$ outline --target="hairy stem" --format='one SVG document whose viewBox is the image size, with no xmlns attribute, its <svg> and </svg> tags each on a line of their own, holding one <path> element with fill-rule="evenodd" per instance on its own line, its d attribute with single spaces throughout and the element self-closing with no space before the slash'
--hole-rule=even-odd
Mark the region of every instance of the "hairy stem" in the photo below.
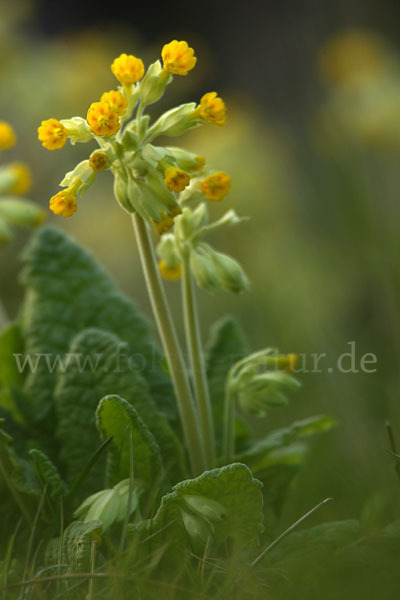
<svg viewBox="0 0 400 600">
<path fill-rule="evenodd" d="M 204 444 L 207 463 L 207 468 L 213 468 L 215 465 L 215 446 L 213 418 L 205 369 L 196 302 L 189 262 L 189 256 L 187 253 L 184 257 L 182 267 L 182 287 L 185 333 L 188 351 L 189 352 L 197 405 Z"/>
<path fill-rule="evenodd" d="M 198 423 L 198 419 L 183 359 L 178 342 L 174 326 L 160 277 L 148 228 L 139 214 L 133 213 L 132 219 L 145 279 L 154 315 L 158 330 L 168 362 L 177 400 L 178 408 L 191 463 L 193 474 L 198 476 L 205 468 L 204 448 Z"/>
</svg>

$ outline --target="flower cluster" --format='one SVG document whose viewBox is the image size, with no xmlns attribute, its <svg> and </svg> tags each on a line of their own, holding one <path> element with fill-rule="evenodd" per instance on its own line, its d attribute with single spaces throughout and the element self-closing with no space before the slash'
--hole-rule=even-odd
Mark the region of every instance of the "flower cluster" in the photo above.
<svg viewBox="0 0 400 600">
<path fill-rule="evenodd" d="M 12 237 L 13 234 L 11 226 L 34 227 L 42 223 L 45 217 L 44 211 L 30 201 L 20 197 L 25 195 L 31 187 L 32 183 L 32 177 L 30 169 L 23 163 L 19 162 L 15 162 L 4 165 L 0 165 L 0 245 L 7 243 Z M 17 138 L 15 133 L 11 125 L 4 121 L 0 121 L 0 151 L 7 150 L 16 144 Z"/>
<path fill-rule="evenodd" d="M 176 218 L 174 232 L 165 234 L 161 239 L 157 247 L 157 252 L 160 258 L 159 267 L 162 278 L 172 281 L 179 279 L 181 272 L 181 266 L 184 261 L 188 261 L 192 273 L 199 287 L 212 292 L 220 289 L 224 289 L 234 293 L 240 293 L 246 291 L 250 285 L 242 268 L 236 260 L 225 254 L 216 251 L 208 244 L 203 241 L 204 236 L 210 231 L 225 225 L 234 225 L 242 221 L 233 210 L 228 210 L 222 218 L 209 224 L 207 207 L 205 203 L 201 203 L 194 211 L 184 207 L 181 215 Z"/>
<path fill-rule="evenodd" d="M 260 417 L 266 416 L 270 408 L 288 404 L 287 392 L 296 390 L 302 385 L 291 373 L 295 371 L 299 356 L 295 354 L 281 355 L 275 348 L 268 348 L 252 354 L 234 364 L 229 373 L 226 384 L 230 394 L 236 395 L 243 412 L 249 414 Z"/>
<path fill-rule="evenodd" d="M 231 178 L 225 173 L 208 168 L 204 157 L 175 146 L 157 146 L 152 142 L 160 136 L 175 137 L 204 123 L 210 123 L 219 127 L 226 123 L 226 105 L 215 91 L 206 93 L 198 104 L 191 102 L 170 109 L 153 122 L 144 112 L 147 106 L 158 101 L 175 75 L 185 76 L 195 67 L 197 59 L 192 48 L 184 41 L 173 40 L 162 48 L 161 59 L 151 64 L 146 71 L 142 59 L 132 55 L 122 54 L 112 62 L 111 70 L 120 84 L 118 88 L 107 92 L 89 106 L 86 119 L 78 117 L 59 121 L 53 117 L 43 121 L 38 129 L 39 139 L 45 148 L 51 150 L 62 148 L 68 138 L 74 143 L 95 140 L 100 147 L 65 176 L 60 185 L 64 188 L 50 199 L 50 209 L 57 215 L 70 218 L 78 209 L 77 197 L 82 196 L 93 183 L 100 171 L 111 170 L 114 177 L 114 192 L 116 199 L 123 209 L 130 213 L 136 212 L 162 236 L 158 250 L 160 274 L 166 279 L 175 280 L 180 277 L 182 261 L 188 256 L 195 279 L 200 286 L 210 290 L 224 288 L 238 293 L 248 288 L 248 282 L 240 266 L 231 258 L 215 251 L 201 240 L 202 235 L 219 224 L 239 221 L 232 211 L 216 224 L 209 225 L 205 207 L 201 204 L 194 212 L 189 206 L 207 200 L 220 202 L 230 190 Z M 166 234 L 175 224 L 175 233 L 163 241 Z M 175 249 L 171 251 L 171 237 L 174 241 Z"/>
<path fill-rule="evenodd" d="M 99 171 L 111 170 L 115 180 L 114 188 L 117 201 L 127 212 L 137 212 L 148 222 L 153 222 L 158 232 L 163 233 L 173 225 L 175 216 L 181 213 L 179 194 L 189 187 L 197 193 L 202 192 L 204 198 L 219 201 L 229 189 L 230 179 L 226 174 L 214 173 L 206 168 L 204 158 L 178 148 L 157 147 L 151 143 L 161 135 L 174 137 L 205 122 L 221 126 L 226 121 L 226 106 L 216 92 L 205 93 L 198 104 L 188 103 L 169 110 L 151 124 L 148 116 L 144 114 L 145 107 L 159 100 L 175 75 L 187 75 L 195 66 L 197 59 L 192 48 L 184 41 L 173 40 L 162 48 L 162 61 L 155 61 L 146 71 L 142 59 L 132 55 L 122 54 L 112 62 L 111 70 L 120 84 L 118 88 L 103 93 L 100 98 L 89 106 L 85 119 L 78 117 L 61 120 L 52 117 L 43 121 L 38 128 L 38 137 L 44 147 L 49 150 L 61 149 L 69 138 L 72 143 L 94 140 L 101 147 L 75 168 L 60 184 L 67 187 L 50 199 L 50 208 L 55 214 L 67 217 L 75 213 L 78 206 L 77 197 L 82 195 L 94 181 Z M 7 131 L 0 128 L 0 136 L 7 142 Z"/>
</svg>

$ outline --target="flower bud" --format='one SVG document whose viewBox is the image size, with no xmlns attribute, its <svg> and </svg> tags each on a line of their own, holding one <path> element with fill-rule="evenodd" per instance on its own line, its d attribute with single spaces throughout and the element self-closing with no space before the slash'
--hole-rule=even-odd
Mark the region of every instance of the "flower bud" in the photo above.
<svg viewBox="0 0 400 600">
<path fill-rule="evenodd" d="M 23 195 L 28 191 L 32 183 L 32 176 L 29 167 L 22 163 L 10 163 L 10 164 L 0 167 L 0 194 L 10 194 Z"/>
<path fill-rule="evenodd" d="M 178 167 L 186 171 L 200 171 L 204 167 L 205 163 L 205 158 L 202 156 L 177 147 L 170 147 L 166 149 L 175 157 Z"/>
<path fill-rule="evenodd" d="M 88 160 L 89 165 L 93 171 L 97 172 L 105 170 L 110 167 L 110 162 L 108 157 L 106 153 L 102 151 L 98 150 L 92 153 Z"/>
<path fill-rule="evenodd" d="M 166 87 L 172 80 L 172 76 L 162 69 L 161 63 L 158 59 L 156 62 L 150 65 L 140 85 L 140 89 L 139 96 L 144 106 L 152 104 L 158 101 L 162 96 Z"/>
<path fill-rule="evenodd" d="M 162 236 L 162 237 L 156 248 L 157 255 L 166 262 L 169 267 L 174 267 L 179 264 L 181 260 L 176 247 L 175 237 L 171 234 L 166 234 Z"/>
<path fill-rule="evenodd" d="M 248 413 L 257 416 L 266 416 L 269 407 L 288 405 L 288 400 L 284 393 L 287 391 L 295 391 L 301 386 L 300 382 L 291 375 L 283 371 L 267 371 L 263 373 L 247 374 L 241 379 L 239 375 L 238 388 L 238 398 L 242 409 Z"/>
<path fill-rule="evenodd" d="M 31 171 L 28 166 L 23 163 L 15 162 L 17 163 L 11 163 L 2 169 L 3 173 L 2 183 L 0 183 L 1 191 L 15 195 L 23 195 L 31 188 L 32 182 L 32 176 Z"/>
<path fill-rule="evenodd" d="M 149 135 L 153 136 L 164 135 L 172 137 L 178 136 L 190 129 L 198 126 L 200 124 L 193 117 L 193 112 L 195 107 L 195 103 L 187 103 L 172 109 L 164 113 L 149 130 Z"/>
<path fill-rule="evenodd" d="M 78 142 L 84 143 L 89 141 L 92 139 L 92 135 L 89 129 L 87 122 L 83 118 L 79 117 L 72 117 L 74 118 L 61 120 L 60 122 L 66 134 L 70 139 L 71 144 L 74 145 Z"/>
<path fill-rule="evenodd" d="M 162 174 L 155 169 L 150 169 L 147 174 L 146 181 L 148 186 L 153 193 L 156 199 L 155 201 L 158 205 L 159 209 L 168 214 L 175 216 L 181 212 L 179 205 L 175 196 L 166 186 Z"/>
<path fill-rule="evenodd" d="M 249 287 L 249 283 L 248 279 L 239 263 L 229 256 L 215 251 L 210 248 L 210 252 L 213 263 L 216 270 L 222 286 L 230 291 L 234 293 L 241 293 L 247 291 Z"/>
<path fill-rule="evenodd" d="M 188 240 L 197 232 L 203 227 L 207 225 L 208 219 L 207 207 L 206 207 L 205 203 L 201 203 L 194 211 L 189 210 L 188 208 L 184 208 L 181 216 L 179 222 L 179 227 L 182 234 L 185 240 Z"/>
<path fill-rule="evenodd" d="M 40 225 L 44 220 L 46 216 L 45 211 L 35 204 L 27 200 L 20 199 L 9 197 L 11 198 L 4 198 L 0 199 L 0 217 L 9 223 L 14 225 L 21 226 L 34 227 Z"/>
<path fill-rule="evenodd" d="M 86 160 L 79 162 L 74 169 L 66 174 L 63 179 L 60 183 L 60 186 L 64 187 L 69 186 L 73 186 L 76 194 L 83 195 L 95 181 L 96 176 L 95 172 L 90 165 L 90 160 Z"/>
<path fill-rule="evenodd" d="M 130 201 L 128 193 L 128 183 L 119 171 L 114 171 L 114 183 L 113 187 L 114 191 L 114 195 L 117 201 L 123 209 L 130 213 L 134 212 L 135 210 Z"/>
<path fill-rule="evenodd" d="M 193 250 L 190 255 L 190 265 L 192 273 L 198 285 L 202 288 L 208 291 L 217 291 L 221 286 L 220 279 L 214 265 L 214 262 L 208 253 L 204 253 L 201 248 L 200 251 Z"/>
</svg>

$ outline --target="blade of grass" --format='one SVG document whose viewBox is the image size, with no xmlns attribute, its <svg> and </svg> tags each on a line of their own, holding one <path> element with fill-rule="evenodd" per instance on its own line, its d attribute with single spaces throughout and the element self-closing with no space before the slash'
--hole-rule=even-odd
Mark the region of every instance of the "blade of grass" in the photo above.
<svg viewBox="0 0 400 600">
<path fill-rule="evenodd" d="M 31 557 L 33 547 L 33 543 L 36 531 L 37 525 L 43 506 L 46 497 L 47 491 L 47 484 L 46 484 L 39 502 L 37 510 L 32 525 L 30 536 L 28 541 L 27 552 L 25 561 L 23 577 L 23 581 L 24 581 L 29 568 L 29 564 Z"/>
<path fill-rule="evenodd" d="M 0 572 L 0 587 L 6 587 L 7 583 L 9 570 L 11 562 L 11 559 L 15 541 L 19 528 L 21 524 L 21 520 L 19 520 L 13 534 L 10 538 L 8 543 L 6 553 L 2 565 Z M 6 600 L 5 592 L 2 593 L 3 600 Z"/>
<path fill-rule="evenodd" d="M 65 498 L 66 501 L 70 502 L 79 488 L 81 484 L 102 453 L 111 441 L 113 438 L 112 434 L 101 444 L 90 458 L 82 470 L 73 482 L 69 491 L 66 495 Z"/>
<path fill-rule="evenodd" d="M 301 517 L 281 534 L 281 535 L 262 551 L 256 559 L 250 563 L 250 567 L 252 568 L 270 551 L 280 542 L 295 529 L 315 512 L 324 505 L 328 502 L 332 500 L 332 498 L 327 498 L 315 506 Z"/>
</svg>

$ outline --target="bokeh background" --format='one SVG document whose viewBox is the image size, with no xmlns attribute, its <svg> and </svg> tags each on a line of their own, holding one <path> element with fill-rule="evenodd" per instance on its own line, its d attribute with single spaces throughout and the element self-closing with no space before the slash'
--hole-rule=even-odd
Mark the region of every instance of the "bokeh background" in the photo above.
<svg viewBox="0 0 400 600">
<path fill-rule="evenodd" d="M 199 63 L 189 77 L 175 79 L 157 111 L 184 101 L 198 100 L 205 91 L 217 90 L 230 107 L 226 128 L 204 127 L 184 135 L 179 143 L 206 156 L 210 164 L 233 175 L 232 193 L 212 210 L 216 217 L 229 207 L 251 218 L 239 227 L 219 233 L 214 245 L 240 259 L 252 282 L 251 293 L 238 297 L 199 293 L 204 339 L 212 322 L 227 312 L 234 313 L 246 328 L 253 350 L 272 344 L 285 352 L 326 353 L 319 373 L 301 373 L 303 387 L 288 407 L 279 409 L 258 425 L 260 432 L 317 413 L 329 413 L 338 419 L 338 428 L 315 442 L 307 464 L 297 479 L 283 514 L 288 525 L 325 496 L 335 498 L 312 522 L 361 516 L 364 528 L 372 532 L 399 515 L 399 487 L 384 425 L 390 420 L 400 449 L 399 330 L 400 240 L 400 6 L 397 0 L 351 0 L 297 1 L 164 3 L 159 9 L 149 3 L 117 2 L 104 11 L 93 2 L 0 1 L 0 117 L 14 124 L 19 143 L 2 158 L 27 161 L 35 175 L 30 197 L 46 208 L 64 174 L 93 150 L 84 144 L 49 153 L 37 141 L 36 129 L 42 119 L 85 116 L 89 104 L 116 84 L 109 67 L 113 59 L 122 52 L 137 54 L 148 64 L 158 58 L 162 45 L 172 39 L 185 39 L 195 48 Z M 130 221 L 113 200 L 111 176 L 105 173 L 82 200 L 78 212 L 70 219 L 48 218 L 89 248 L 102 261 L 123 290 L 150 314 Z M 19 254 L 30 232 L 18 232 L 12 243 L 0 251 L 0 294 L 11 316 L 17 315 L 23 292 L 18 282 Z M 338 373 L 336 358 L 349 350 L 351 341 L 355 342 L 357 366 L 364 352 L 376 354 L 376 373 Z M 176 284 L 167 284 L 181 332 L 179 294 Z"/>
</svg>

